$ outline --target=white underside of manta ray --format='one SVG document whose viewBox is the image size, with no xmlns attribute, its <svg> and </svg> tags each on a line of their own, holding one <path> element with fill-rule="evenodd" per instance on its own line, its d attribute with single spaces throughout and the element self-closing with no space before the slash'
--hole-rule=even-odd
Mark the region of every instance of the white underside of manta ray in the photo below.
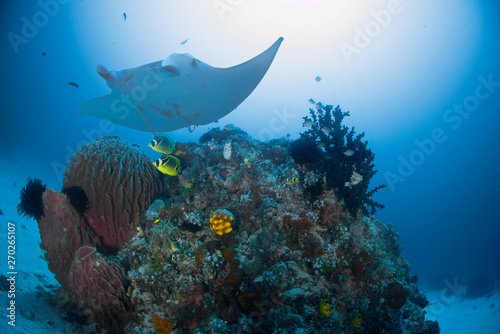
<svg viewBox="0 0 500 334">
<path fill-rule="evenodd" d="M 92 116 L 134 129 L 147 132 L 167 132 L 186 127 L 209 124 L 227 115 L 243 102 L 257 86 L 269 68 L 284 38 L 280 37 L 274 44 L 261 54 L 239 65 L 228 68 L 215 68 L 187 54 L 172 54 L 164 60 L 125 70 L 111 70 L 101 65 L 97 65 L 97 73 L 106 80 L 112 92 L 108 95 L 90 100 L 78 108 L 75 114 L 83 114 Z"/>
</svg>

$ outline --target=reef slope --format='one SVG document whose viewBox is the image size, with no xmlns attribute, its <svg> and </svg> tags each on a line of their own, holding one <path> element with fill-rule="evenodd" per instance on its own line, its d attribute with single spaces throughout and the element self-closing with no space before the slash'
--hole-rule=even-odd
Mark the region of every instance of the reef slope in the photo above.
<svg viewBox="0 0 500 334">
<path fill-rule="evenodd" d="M 164 176 L 162 198 L 153 203 L 138 226 L 137 235 L 122 247 L 121 255 L 128 269 L 127 295 L 135 308 L 126 332 L 133 333 L 167 332 L 185 333 L 439 333 L 438 323 L 425 320 L 426 297 L 417 289 L 417 277 L 410 274 L 410 266 L 402 256 L 397 234 L 391 226 L 361 212 L 349 212 L 334 190 L 327 190 L 325 174 L 297 163 L 290 157 L 290 142 L 285 139 L 261 142 L 251 138 L 244 132 L 231 127 L 227 130 L 213 129 L 202 137 L 202 143 L 178 144 L 178 149 L 186 153 L 181 156 L 182 172 L 179 177 Z"/>
</svg>

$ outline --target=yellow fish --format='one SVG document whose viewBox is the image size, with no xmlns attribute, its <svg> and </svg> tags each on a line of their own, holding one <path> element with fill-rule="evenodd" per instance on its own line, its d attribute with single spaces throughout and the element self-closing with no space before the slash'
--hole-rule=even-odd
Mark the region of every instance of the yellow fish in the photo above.
<svg viewBox="0 0 500 334">
<path fill-rule="evenodd" d="M 167 175 L 175 176 L 179 174 L 181 169 L 181 166 L 180 161 L 177 157 L 170 155 L 165 154 L 159 159 L 155 161 L 154 162 L 155 167 L 156 166 L 158 170 L 164 174 L 169 174 Z"/>
<path fill-rule="evenodd" d="M 184 187 L 188 189 L 192 187 L 193 183 L 191 183 L 184 181 L 183 177 L 180 173 L 178 176 L 178 178 L 179 180 Z M 194 181 L 194 179 L 190 180 L 193 181 Z"/>
<path fill-rule="evenodd" d="M 328 316 L 331 312 L 331 307 L 329 303 L 328 299 L 326 299 L 322 301 L 319 306 L 320 313 L 326 316 Z"/>
<path fill-rule="evenodd" d="M 250 159 L 245 156 L 244 157 L 243 161 L 246 167 L 249 168 L 251 167 L 251 163 Z"/>
<path fill-rule="evenodd" d="M 356 317 L 351 320 L 351 326 L 357 329 L 359 329 L 361 327 L 362 323 L 362 315 L 360 314 L 359 313 Z"/>
<path fill-rule="evenodd" d="M 166 135 L 160 134 L 161 135 L 156 135 L 154 138 L 148 145 L 150 147 L 154 150 L 161 153 L 166 154 L 172 154 L 175 150 L 175 143 L 170 137 Z"/>
<path fill-rule="evenodd" d="M 291 184 L 298 183 L 299 179 L 296 177 L 292 177 L 290 178 L 286 178 L 285 181 L 287 184 Z"/>
</svg>

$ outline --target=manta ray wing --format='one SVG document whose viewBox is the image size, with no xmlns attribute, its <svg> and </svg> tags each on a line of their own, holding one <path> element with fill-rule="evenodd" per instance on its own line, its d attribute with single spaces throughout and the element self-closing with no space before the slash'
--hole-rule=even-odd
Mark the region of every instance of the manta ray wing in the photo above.
<svg viewBox="0 0 500 334">
<path fill-rule="evenodd" d="M 284 38 L 279 38 L 274 44 L 261 54 L 239 65 L 228 68 L 215 68 L 187 54 L 173 54 L 161 61 L 121 71 L 110 71 L 98 65 L 98 72 L 106 80 L 112 91 L 109 95 L 93 99 L 82 105 L 75 113 L 89 115 L 110 121 L 114 123 L 138 130 L 149 132 L 166 132 L 194 125 L 210 124 L 230 113 L 248 97 L 261 81 L 271 64 Z"/>
</svg>

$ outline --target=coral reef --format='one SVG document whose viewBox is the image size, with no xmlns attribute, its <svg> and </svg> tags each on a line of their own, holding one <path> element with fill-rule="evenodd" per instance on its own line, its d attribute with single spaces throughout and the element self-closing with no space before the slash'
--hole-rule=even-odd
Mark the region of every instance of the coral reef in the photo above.
<svg viewBox="0 0 500 334">
<path fill-rule="evenodd" d="M 72 157 L 65 173 L 64 182 L 65 189 L 77 186 L 82 189 L 88 198 L 88 209 L 83 213 L 90 226 L 102 240 L 104 246 L 110 249 L 118 250 L 123 243 L 132 237 L 141 214 L 145 213 L 151 203 L 159 196 L 161 183 L 155 167 L 149 159 L 139 148 L 122 141 L 117 137 L 103 137 L 79 149 L 77 153 Z"/>
<path fill-rule="evenodd" d="M 125 293 L 126 281 L 125 271 L 119 257 L 115 257 L 121 246 L 133 236 L 139 220 L 153 201 L 159 196 L 161 187 L 159 175 L 150 161 L 138 148 L 121 141 L 116 137 L 105 137 L 81 148 L 71 160 L 65 175 L 64 187 L 61 193 L 48 189 L 37 179 L 33 180 L 29 179 L 27 185 L 21 192 L 21 202 L 18 207 L 19 213 L 36 218 L 40 232 L 42 249 L 46 251 L 45 257 L 49 262 L 48 266 L 64 289 L 68 291 L 76 305 L 80 307 L 89 320 L 96 322 L 110 333 L 121 333 L 128 321 L 133 307 Z"/>
<path fill-rule="evenodd" d="M 374 193 L 386 185 L 380 185 L 368 191 L 370 180 L 375 175 L 374 154 L 368 147 L 368 143 L 363 141 L 364 133 L 356 135 L 354 128 L 350 129 L 341 123 L 345 117 L 349 116 L 349 112 L 343 112 L 338 105 L 334 110 L 332 105 L 324 105 L 318 102 L 314 105 L 316 110 L 310 109 L 310 116 L 304 117 L 304 123 L 309 129 L 301 134 L 300 138 L 291 144 L 290 153 L 296 163 L 303 164 L 309 169 L 325 174 L 326 190 L 334 190 L 337 197 L 343 200 L 347 208 L 354 216 L 359 210 L 364 213 L 375 213 L 377 208 L 384 208 L 382 204 L 376 202 L 371 198 Z M 319 183 L 316 187 L 323 187 Z"/>
<path fill-rule="evenodd" d="M 182 171 L 178 178 L 159 176 L 153 165 L 137 148 L 110 137 L 98 140 L 83 148 L 73 157 L 66 173 L 64 187 L 66 195 L 48 189 L 42 194 L 43 211 L 38 222 L 49 267 L 87 317 L 112 333 L 377 333 L 439 333 L 438 323 L 425 320 L 426 299 L 418 290 L 416 276 L 410 275 L 410 265 L 402 258 L 395 231 L 366 212 L 380 206 L 371 201 L 368 185 L 373 173 L 373 154 L 355 133 L 340 125 L 345 113 L 322 106 L 320 116 L 309 121 L 313 129 L 299 145 L 284 138 L 263 143 L 230 126 L 211 130 L 200 143 L 177 144 L 183 152 Z M 292 157 L 298 148 L 314 143 L 319 161 Z M 323 145 L 317 147 L 315 130 L 320 131 Z M 157 200 L 161 187 L 162 198 Z"/>
<path fill-rule="evenodd" d="M 190 143 L 183 164 L 182 178 L 192 181 L 192 187 L 186 189 L 180 180 L 164 177 L 164 202 L 156 201 L 141 222 L 142 232 L 123 245 L 122 252 L 131 265 L 127 275 L 131 283 L 128 295 L 135 309 L 125 332 L 142 333 L 153 326 L 152 317 L 171 323 L 176 332 L 223 333 L 307 333 L 371 333 L 394 332 L 419 333 L 423 330 L 439 330 L 437 323 L 425 321 L 425 299 L 416 286 L 416 277 L 411 275 L 408 263 L 402 259 L 397 237 L 391 226 L 382 224 L 373 217 L 347 210 L 348 202 L 342 194 L 326 187 L 328 174 L 295 161 L 289 156 L 290 142 L 286 140 L 274 140 L 264 144 L 243 133 L 212 129 L 204 138 L 202 144 Z M 365 158 L 355 169 L 369 180 Z M 217 226 L 230 223 L 231 233 L 217 233 Z M 229 139 L 231 146 L 231 158 L 226 160 L 223 153 Z"/>
</svg>

